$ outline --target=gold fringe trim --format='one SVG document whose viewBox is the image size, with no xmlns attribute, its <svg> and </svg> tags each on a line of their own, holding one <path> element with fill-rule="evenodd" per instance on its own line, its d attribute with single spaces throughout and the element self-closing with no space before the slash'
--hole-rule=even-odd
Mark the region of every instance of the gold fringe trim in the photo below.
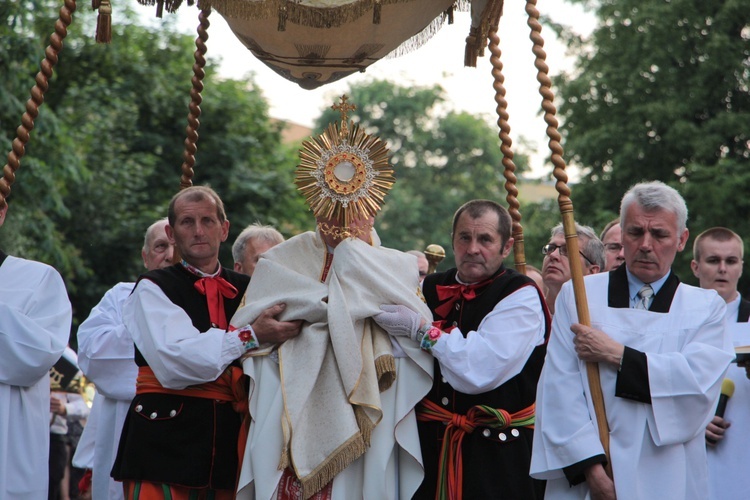
<svg viewBox="0 0 750 500">
<path fill-rule="evenodd" d="M 200 9 L 207 5 L 214 8 L 226 17 L 234 17 L 244 19 L 267 19 L 276 17 L 283 6 L 287 11 L 287 21 L 296 24 L 316 28 L 323 28 L 338 27 L 358 19 L 364 15 L 372 12 L 375 21 L 377 12 L 385 5 L 408 3 L 414 0 L 360 0 L 342 6 L 325 8 L 312 7 L 285 0 L 270 0 L 251 2 L 244 0 L 197 0 Z M 467 6 L 469 2 L 464 0 L 460 0 L 455 4 Z M 153 2 L 157 0 L 137 0 L 141 2 Z M 182 0 L 170 0 L 177 3 Z"/>
<path fill-rule="evenodd" d="M 437 17 L 426 27 L 419 33 L 413 36 L 405 41 L 395 49 L 385 56 L 384 59 L 389 59 L 399 57 L 414 51 L 420 48 L 424 45 L 444 26 L 447 14 L 443 13 Z"/>
<path fill-rule="evenodd" d="M 396 379 L 396 371 L 395 358 L 390 354 L 385 354 L 379 357 L 374 361 L 378 381 L 379 391 L 382 392 L 388 390 Z"/>
<path fill-rule="evenodd" d="M 304 478 L 299 478 L 302 486 L 302 493 L 303 499 L 307 500 L 333 480 L 336 475 L 342 471 L 354 461 L 365 453 L 367 447 L 361 434 L 357 434 L 331 454 L 328 459 L 315 469 L 311 474 Z"/>
<path fill-rule="evenodd" d="M 370 447 L 372 433 L 376 425 L 369 418 L 363 407 L 355 405 L 354 410 L 355 417 L 366 449 Z"/>
<path fill-rule="evenodd" d="M 137 0 L 139 4 L 146 6 L 152 6 L 156 5 L 157 7 L 156 17 L 162 18 L 163 9 L 170 13 L 176 12 L 183 2 L 183 0 Z M 188 5 L 193 5 L 193 1 L 188 1 Z"/>
</svg>

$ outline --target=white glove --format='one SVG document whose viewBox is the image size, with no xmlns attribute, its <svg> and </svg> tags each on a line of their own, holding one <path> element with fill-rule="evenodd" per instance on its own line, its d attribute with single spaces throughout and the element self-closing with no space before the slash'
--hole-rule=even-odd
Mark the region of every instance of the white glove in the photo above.
<svg viewBox="0 0 750 500">
<path fill-rule="evenodd" d="M 422 319 L 421 315 L 402 305 L 381 305 L 380 308 L 383 312 L 373 316 L 373 320 L 382 328 L 392 336 L 402 336 L 410 338 L 415 341 L 417 340 L 417 335 Z"/>
</svg>

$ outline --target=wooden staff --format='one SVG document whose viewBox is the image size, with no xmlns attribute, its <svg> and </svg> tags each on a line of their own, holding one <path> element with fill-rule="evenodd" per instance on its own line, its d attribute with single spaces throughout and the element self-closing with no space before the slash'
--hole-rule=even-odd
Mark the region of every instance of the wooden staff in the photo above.
<svg viewBox="0 0 750 500">
<path fill-rule="evenodd" d="M 526 265 L 523 230 L 521 223 L 520 203 L 518 199 L 517 178 L 515 174 L 516 167 L 513 160 L 514 154 L 511 148 L 512 142 L 510 135 L 509 115 L 507 109 L 506 91 L 504 87 L 503 65 L 501 61 L 500 39 L 497 33 L 499 21 L 499 16 L 497 21 L 490 30 L 489 37 L 490 61 L 492 65 L 492 74 L 494 78 L 493 87 L 495 91 L 496 111 L 498 117 L 497 121 L 501 143 L 503 174 L 506 180 L 504 187 L 507 193 L 506 200 L 508 204 L 508 211 L 512 220 L 512 236 L 514 240 L 514 247 L 513 251 L 515 268 L 519 273 L 526 274 Z"/>
<path fill-rule="evenodd" d="M 0 179 L 0 208 L 4 207 L 11 190 L 11 186 L 15 179 L 15 173 L 20 166 L 21 159 L 25 154 L 25 146 L 29 141 L 31 132 L 34 127 L 34 121 L 39 113 L 39 109 L 44 101 L 44 95 L 49 87 L 49 80 L 52 76 L 54 67 L 58 61 L 58 56 L 63 47 L 63 41 L 67 35 L 67 29 L 72 22 L 76 6 L 76 0 L 65 0 L 64 4 L 59 13 L 59 17 L 55 24 L 55 30 L 50 38 L 50 42 L 45 52 L 45 59 L 41 61 L 40 70 L 35 77 L 36 84 L 31 91 L 31 96 L 26 105 L 26 110 L 21 119 L 21 124 L 16 131 L 16 137 L 12 143 L 12 148 L 7 157 L 7 162 L 3 169 L 3 175 Z"/>
<path fill-rule="evenodd" d="M 554 95 L 551 90 L 551 81 L 548 75 L 548 68 L 545 62 L 546 54 L 543 49 L 543 40 L 541 36 L 541 26 L 535 0 L 527 0 L 526 11 L 529 17 L 528 24 L 531 29 L 530 37 L 533 43 L 533 52 L 536 56 L 535 65 L 538 71 L 537 78 L 540 85 L 540 91 L 549 141 L 549 146 L 552 153 L 551 160 L 554 166 L 553 175 L 557 179 L 556 188 L 559 194 L 558 199 L 569 258 L 571 274 L 579 323 L 587 326 L 591 324 L 580 259 L 575 257 L 580 254 L 572 204 L 565 170 L 566 166 L 563 157 L 563 150 L 560 144 L 561 137 L 557 129 L 558 123 L 555 117 Z M 599 373 L 598 363 L 587 362 L 586 365 L 589 388 L 595 412 L 599 435 L 607 460 L 607 474 L 612 477 L 609 443 L 609 431 Z"/>
<path fill-rule="evenodd" d="M 180 190 L 192 186 L 192 179 L 194 175 L 195 155 L 197 151 L 197 142 L 199 137 L 198 130 L 200 126 L 200 121 L 202 97 L 201 93 L 204 89 L 203 82 L 205 75 L 204 69 L 206 62 L 205 55 L 207 51 L 206 42 L 208 38 L 207 30 L 210 25 L 208 18 L 212 12 L 211 6 L 203 7 L 199 14 L 199 25 L 197 29 L 198 36 L 195 41 L 196 47 L 194 54 L 193 76 L 191 80 L 192 86 L 190 93 L 191 100 L 189 105 L 188 124 L 186 128 L 186 138 L 184 142 L 183 163 L 181 167 L 182 173 L 180 183 Z"/>
</svg>

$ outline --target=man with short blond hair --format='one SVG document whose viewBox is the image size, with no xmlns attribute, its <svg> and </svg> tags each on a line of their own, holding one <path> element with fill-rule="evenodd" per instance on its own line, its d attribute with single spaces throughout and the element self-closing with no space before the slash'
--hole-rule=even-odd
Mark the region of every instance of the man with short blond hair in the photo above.
<svg viewBox="0 0 750 500">
<path fill-rule="evenodd" d="M 709 475 L 709 491 L 711 500 L 721 500 L 729 498 L 741 498 L 750 490 L 750 477 L 746 472 L 749 465 L 746 443 L 750 435 L 750 415 L 747 407 L 750 402 L 750 382 L 747 378 L 744 369 L 732 364 L 725 376 L 734 383 L 734 390 L 722 416 L 714 415 L 705 432 Z M 750 316 L 750 302 L 739 295 L 737 286 L 743 270 L 744 245 L 740 236 L 729 229 L 722 227 L 713 227 L 701 233 L 694 241 L 691 269 L 698 280 L 701 288 L 716 290 L 727 304 L 726 318 L 727 334 L 731 336 L 736 345 L 746 345 L 749 338 L 736 328 L 737 323 L 747 323 Z"/>
</svg>

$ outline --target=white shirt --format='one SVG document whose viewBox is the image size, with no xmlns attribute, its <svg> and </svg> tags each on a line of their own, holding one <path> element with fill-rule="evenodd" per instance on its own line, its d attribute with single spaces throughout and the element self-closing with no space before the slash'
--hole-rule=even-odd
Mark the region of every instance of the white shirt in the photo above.
<svg viewBox="0 0 750 500">
<path fill-rule="evenodd" d="M 172 389 L 183 389 L 189 386 L 214 381 L 219 378 L 232 361 L 239 358 L 244 352 L 243 346 L 237 335 L 228 333 L 224 329 L 212 328 L 202 333 L 194 327 L 190 318 L 182 308 L 174 304 L 155 283 L 144 278 L 138 285 L 123 306 L 123 321 L 138 348 L 159 381 L 164 387 Z"/>
<path fill-rule="evenodd" d="M 0 498 L 18 500 L 38 500 L 47 496 L 48 483 L 50 383 L 49 371 L 61 356 L 68 342 L 72 313 L 64 283 L 58 272 L 51 267 L 41 263 L 8 256 L 0 268 Z"/>
<path fill-rule="evenodd" d="M 110 474 L 119 443 L 120 436 L 126 413 L 134 395 L 137 369 L 134 359 L 133 340 L 122 321 L 122 305 L 133 290 L 134 282 L 122 282 L 107 291 L 101 300 L 91 311 L 88 317 L 79 327 L 77 334 L 79 349 L 78 362 L 86 377 L 95 384 L 97 392 L 91 414 L 84 429 L 74 460 L 82 460 L 86 449 L 81 443 L 93 442 L 92 482 L 93 498 L 105 500 L 119 500 L 124 498 L 122 484 L 113 480 Z"/>
<path fill-rule="evenodd" d="M 526 363 L 534 348 L 544 342 L 545 326 L 544 314 L 539 295 L 535 287 L 525 286 L 512 293 L 499 302 L 480 324 L 477 330 L 468 332 L 465 338 L 457 327 L 448 335 L 442 335 L 432 349 L 432 354 L 439 361 L 442 375 L 455 390 L 468 394 L 479 394 L 493 390 L 520 373 Z"/>
<path fill-rule="evenodd" d="M 710 500 L 736 499 L 750 497 L 750 452 L 747 445 L 750 440 L 750 383 L 745 370 L 732 362 L 725 377 L 733 381 L 735 385 L 735 391 L 727 403 L 724 418 L 732 424 L 726 431 L 723 439 L 715 446 L 707 446 Z M 727 304 L 727 311 L 726 315 L 727 331 L 736 346 L 750 344 L 750 323 L 736 323 L 741 299 L 739 294 L 735 300 Z"/>
</svg>

